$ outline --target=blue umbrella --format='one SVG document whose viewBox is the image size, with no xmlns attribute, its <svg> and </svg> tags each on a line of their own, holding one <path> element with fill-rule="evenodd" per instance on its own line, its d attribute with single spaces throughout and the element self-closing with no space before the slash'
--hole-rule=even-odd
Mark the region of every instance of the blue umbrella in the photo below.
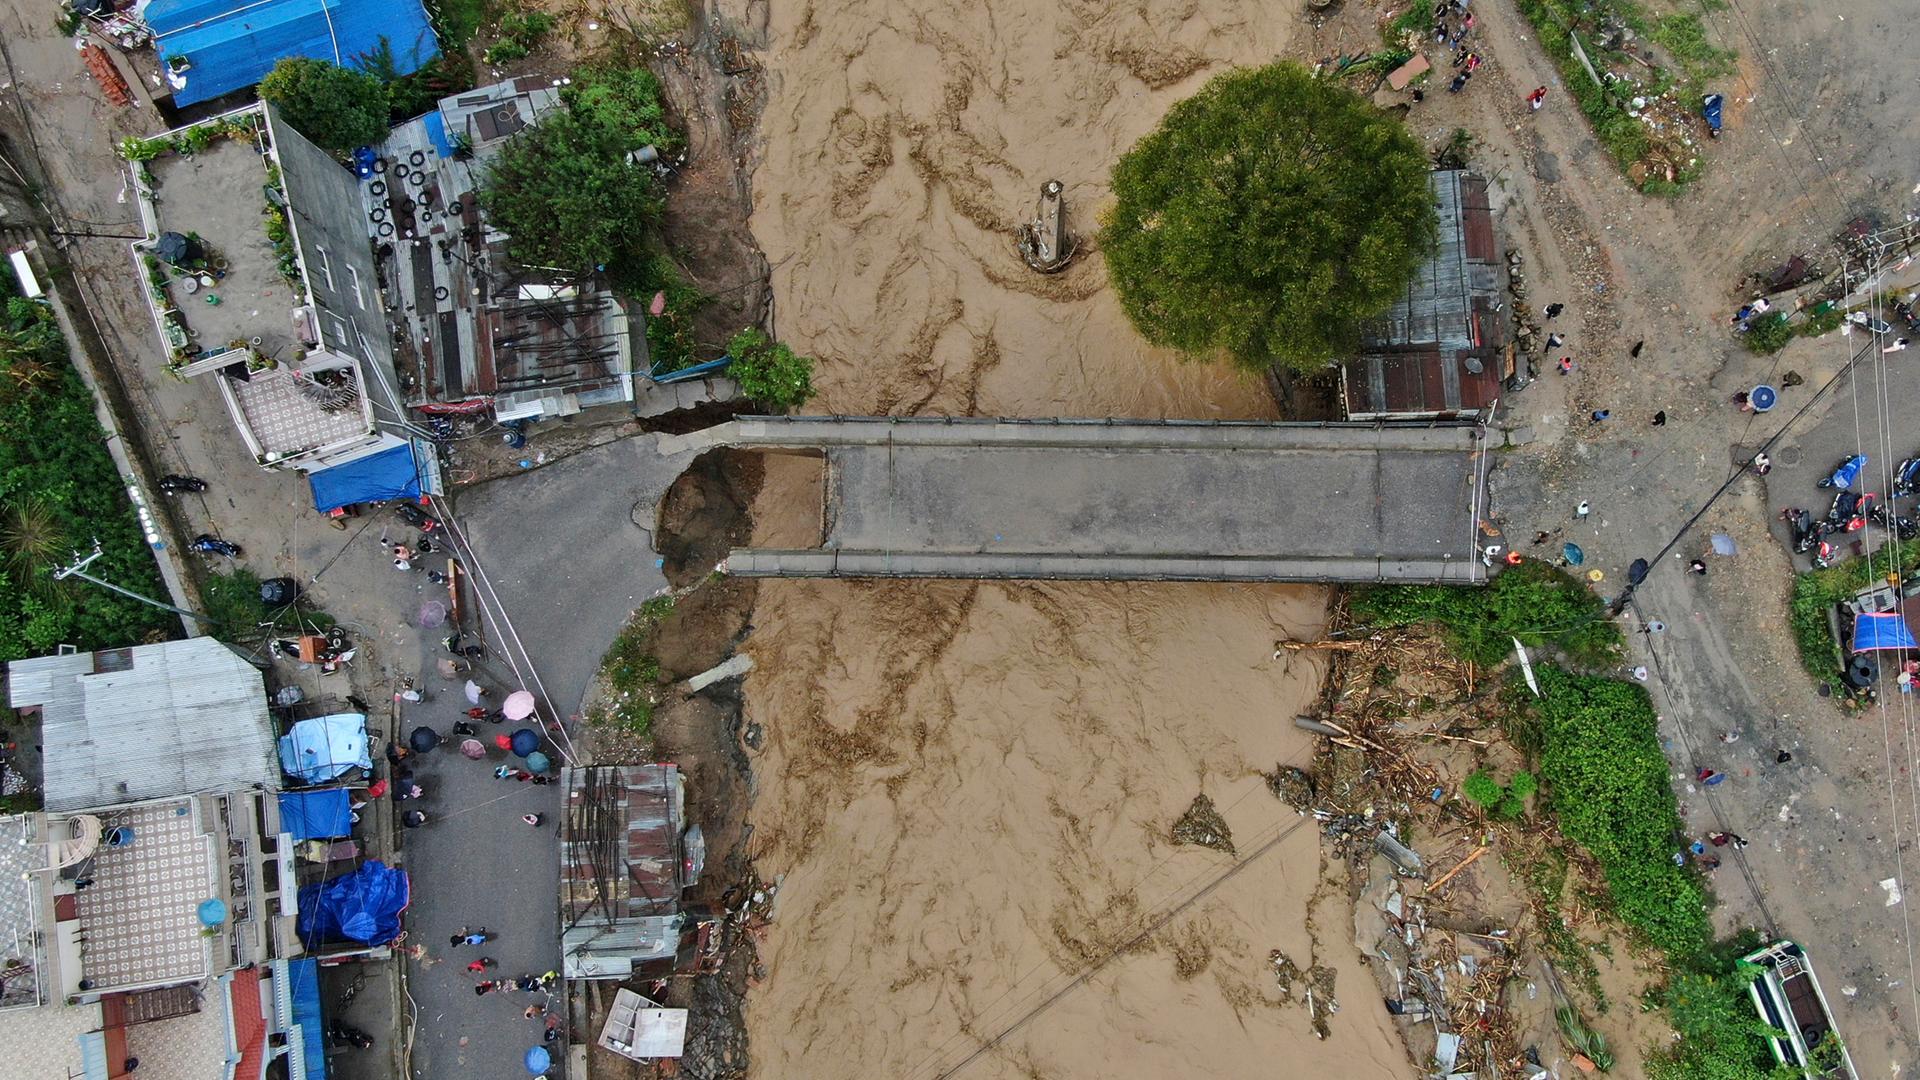
<svg viewBox="0 0 1920 1080">
<path fill-rule="evenodd" d="M 1576 544 L 1570 542 L 1563 544 L 1563 556 L 1571 566 L 1581 566 L 1584 560 L 1584 551 Z"/>
<path fill-rule="evenodd" d="M 537 750 L 540 743 L 540 736 L 530 729 L 523 728 L 511 733 L 511 749 L 514 754 L 524 757 Z"/>
<path fill-rule="evenodd" d="M 551 767 L 551 761 L 545 753 L 538 751 L 534 751 L 526 756 L 526 766 L 528 770 L 537 774 L 545 774 Z"/>
<path fill-rule="evenodd" d="M 197 915 L 203 926 L 215 929 L 227 921 L 228 909 L 224 901 L 217 898 L 211 898 L 199 903 L 197 910 Z"/>
<path fill-rule="evenodd" d="M 533 1046 L 526 1051 L 523 1062 L 529 1074 L 539 1075 L 545 1072 L 550 1067 L 551 1061 L 549 1052 L 543 1046 Z"/>
<path fill-rule="evenodd" d="M 1770 385 L 1761 384 L 1754 387 L 1749 393 L 1749 402 L 1756 413 L 1763 413 L 1772 409 L 1777 402 L 1777 391 Z"/>
</svg>

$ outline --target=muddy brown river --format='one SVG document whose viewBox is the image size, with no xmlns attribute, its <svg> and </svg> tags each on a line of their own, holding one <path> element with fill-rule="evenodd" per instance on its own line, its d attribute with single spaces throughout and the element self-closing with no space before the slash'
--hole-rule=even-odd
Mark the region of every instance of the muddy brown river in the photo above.
<svg viewBox="0 0 1920 1080">
<path fill-rule="evenodd" d="M 768 735 L 755 767 L 754 846 L 761 874 L 783 881 L 747 1018 L 757 1077 L 1078 1077 L 1308 1074 L 1393 1078 L 1413 1073 L 1356 952 L 1345 896 L 1322 890 L 1316 831 L 1268 792 L 1258 772 L 1311 752 L 1289 720 L 1315 693 L 1322 671 L 1313 656 L 1272 657 L 1275 638 L 1317 634 L 1326 596 L 1316 589 L 1211 585 L 766 582 L 755 614 L 747 709 Z M 1049 178 L 1064 181 L 1073 229 L 1091 234 L 1114 159 L 1215 68 L 1274 57 L 1298 16 L 1258 3 L 1114 4 L 854 0 L 836 5 L 774 5 L 753 230 L 773 267 L 777 335 L 820 359 L 813 411 L 870 414 L 1271 418 L 1274 405 L 1257 380 L 1145 347 L 1124 320 L 1090 241 L 1066 273 L 1041 277 L 1020 263 L 1011 234 Z M 806 470 L 772 468 L 754 511 L 765 534 L 787 536 L 818 511 Z M 1269 955 L 1332 967 L 1340 1010 L 1317 1041 L 1306 1002 L 1281 996 Z M 1169 841 L 1170 826 L 1204 792 L 1228 822 L 1237 857 Z"/>
</svg>

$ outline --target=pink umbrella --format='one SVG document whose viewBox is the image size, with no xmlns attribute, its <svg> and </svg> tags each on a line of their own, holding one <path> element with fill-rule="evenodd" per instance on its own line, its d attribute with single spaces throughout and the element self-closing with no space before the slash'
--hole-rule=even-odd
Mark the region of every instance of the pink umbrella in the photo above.
<svg viewBox="0 0 1920 1080">
<path fill-rule="evenodd" d="M 477 760 L 483 758 L 486 753 L 485 745 L 475 738 L 467 738 L 461 744 L 461 753 L 467 758 Z"/>
<path fill-rule="evenodd" d="M 523 689 L 510 694 L 505 700 L 502 707 L 504 715 L 509 720 L 522 720 L 533 715 L 536 707 L 536 700 L 533 694 Z"/>
</svg>

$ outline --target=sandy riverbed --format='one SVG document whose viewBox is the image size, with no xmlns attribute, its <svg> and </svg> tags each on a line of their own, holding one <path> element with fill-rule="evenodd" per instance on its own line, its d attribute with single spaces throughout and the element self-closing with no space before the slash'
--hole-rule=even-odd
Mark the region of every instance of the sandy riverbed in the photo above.
<svg viewBox="0 0 1920 1080">
<path fill-rule="evenodd" d="M 762 874 L 785 879 L 747 1020 L 756 1075 L 932 1077 L 963 1064 L 968 1077 L 1252 1075 L 1283 1061 L 1363 1078 L 1411 1072 L 1355 951 L 1345 898 L 1321 892 L 1315 830 L 1301 827 L 1216 888 L 1181 906 L 1235 863 L 1227 854 L 1167 842 L 1170 824 L 1204 791 L 1221 807 L 1243 858 L 1301 820 L 1267 792 L 1256 772 L 1309 751 L 1288 720 L 1315 692 L 1321 671 L 1311 658 L 1272 659 L 1275 637 L 1314 634 L 1325 614 L 1322 591 L 1277 586 L 765 583 L 754 616 L 748 714 L 767 729 L 767 750 L 756 760 L 755 851 Z M 775 5 L 753 229 L 774 268 L 776 332 L 820 360 L 818 412 L 1268 418 L 1273 406 L 1257 381 L 1144 348 L 1118 311 L 1096 253 L 1056 278 L 1033 276 L 1012 252 L 1011 229 L 1049 177 L 1064 180 L 1076 226 L 1089 233 L 1113 160 L 1219 63 L 1256 62 L 1279 53 L 1297 18 L 1254 3 L 1156 4 L 860 3 Z M 1320 1043 L 1301 1004 L 1282 1004 L 1267 957 L 1273 949 L 1335 969 L 1342 1009 Z M 791 532 L 816 503 L 803 469 L 771 468 L 755 512 L 763 530 Z M 1175 917 L 1076 986 L 1074 980 L 1171 910 Z M 996 1050 L 968 1057 L 1006 1031 Z"/>
</svg>

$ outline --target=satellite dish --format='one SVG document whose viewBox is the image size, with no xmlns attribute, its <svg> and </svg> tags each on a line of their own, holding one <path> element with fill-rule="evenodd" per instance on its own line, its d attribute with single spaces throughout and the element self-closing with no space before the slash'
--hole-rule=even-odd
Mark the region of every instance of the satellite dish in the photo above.
<svg viewBox="0 0 1920 1080">
<path fill-rule="evenodd" d="M 1476 375 L 1481 374 L 1484 370 L 1484 365 L 1477 357 L 1469 356 L 1463 360 L 1463 366 L 1468 373 Z"/>
</svg>

